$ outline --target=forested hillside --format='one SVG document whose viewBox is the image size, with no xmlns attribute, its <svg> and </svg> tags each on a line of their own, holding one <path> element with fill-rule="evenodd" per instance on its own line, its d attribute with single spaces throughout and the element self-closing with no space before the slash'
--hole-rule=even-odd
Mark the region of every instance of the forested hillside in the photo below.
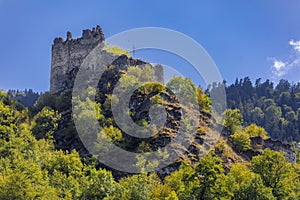
<svg viewBox="0 0 300 200">
<path fill-rule="evenodd" d="M 293 141 L 299 140 L 300 100 L 300 84 L 292 85 L 283 79 L 276 87 L 269 81 L 262 83 L 258 79 L 254 87 L 248 77 L 226 87 L 229 108 L 224 113 L 224 123 L 219 122 L 212 113 L 211 100 L 201 87 L 197 88 L 189 78 L 173 77 L 164 85 L 153 79 L 156 67 L 140 61 L 141 65 L 129 65 L 128 63 L 137 61 L 127 57 L 123 52 L 116 53 L 117 61 L 107 67 L 100 80 L 96 91 L 89 86 L 76 96 L 72 95 L 71 87 L 57 94 L 46 92 L 40 95 L 31 91 L 11 91 L 7 93 L 0 90 L 0 199 L 77 199 L 154 200 L 165 199 L 169 200 L 208 199 L 267 199 L 300 199 L 300 178 L 299 147 L 298 143 L 286 144 L 270 138 Z M 101 151 L 106 140 L 127 151 L 146 154 L 155 151 L 159 151 L 174 139 L 180 128 L 185 131 L 181 135 L 186 140 L 192 140 L 188 148 L 176 143 L 173 147 L 179 154 L 174 162 L 157 171 L 145 172 L 148 166 L 158 166 L 158 164 L 136 155 L 134 167 L 141 173 L 133 174 L 118 171 L 100 162 L 101 156 L 94 152 Z M 128 115 L 134 123 L 145 128 L 151 123 L 150 108 L 154 104 L 160 104 L 166 111 L 166 121 L 158 132 L 156 125 L 151 127 L 152 136 L 145 138 L 133 137 L 120 128 L 112 111 L 113 104 L 117 107 L 130 107 L 129 111 L 122 116 Z M 116 95 L 115 90 L 120 94 L 123 89 L 136 87 L 141 79 L 146 83 L 135 89 L 128 102 L 120 100 Z M 89 138 L 85 146 L 79 135 L 75 120 L 83 121 L 84 138 Z M 216 127 L 223 127 L 222 135 L 209 135 Z M 218 138 L 212 147 L 206 144 L 205 138 Z M 90 131 L 97 122 L 102 128 L 99 133 Z M 161 160 L 168 158 L 171 152 L 165 151 L 161 153 Z M 180 102 L 178 96 L 184 97 L 186 101 Z M 191 129 L 196 122 L 200 122 L 195 129 Z M 188 117 L 183 119 L 183 113 L 187 113 Z M 220 89 L 217 84 L 211 89 Z M 93 147 L 92 155 L 88 147 Z M 202 153 L 204 149 L 210 149 L 204 154 Z M 94 102 L 89 96 L 95 96 Z M 96 120 L 92 121 L 95 113 Z M 119 81 L 121 86 L 116 87 Z"/>
<path fill-rule="evenodd" d="M 273 138 L 288 142 L 295 141 L 300 141 L 300 83 L 290 83 L 286 80 L 280 80 L 277 85 L 268 80 L 262 82 L 261 79 L 257 79 L 253 85 L 249 77 L 243 78 L 245 79 L 236 80 L 234 84 L 228 85 L 226 89 L 228 108 L 238 108 L 241 112 L 244 118 L 243 125 L 249 125 L 254 123 L 265 128 L 269 135 Z"/>
<path fill-rule="evenodd" d="M 31 89 L 26 89 L 24 90 L 8 90 L 7 94 L 12 100 L 16 100 L 26 107 L 32 107 L 35 103 L 39 97 L 41 93 L 35 92 Z"/>
<path fill-rule="evenodd" d="M 241 127 L 242 117 L 237 110 L 227 110 L 224 125 L 230 132 L 230 138 L 221 138 L 218 144 L 211 150 L 209 154 L 195 163 L 187 161 L 182 163 L 179 169 L 173 172 L 162 179 L 155 172 L 149 173 L 143 172 L 139 174 L 126 176 L 118 180 L 114 179 L 110 171 L 100 168 L 97 159 L 93 157 L 80 157 L 77 151 L 64 151 L 55 148 L 53 136 L 58 129 L 58 123 L 61 118 L 59 111 L 46 106 L 33 110 L 37 113 L 18 106 L 15 101 L 11 101 L 5 92 L 0 91 L 0 199 L 126 199 L 167 199 L 171 200 L 202 199 L 300 199 L 300 163 L 291 163 L 286 161 L 285 152 L 278 152 L 268 149 L 262 150 L 249 160 L 244 157 L 246 152 L 255 151 L 257 147 L 251 146 L 250 137 L 268 137 L 263 129 L 254 125 L 246 127 Z M 122 137 L 116 127 L 112 127 L 105 131 L 117 141 Z M 206 105 L 206 97 L 199 101 Z M 43 101 L 44 105 L 52 101 Z M 52 99 L 48 95 L 48 100 Z M 37 106 L 42 106 L 41 102 Z M 143 164 L 138 166 L 143 168 Z"/>
</svg>

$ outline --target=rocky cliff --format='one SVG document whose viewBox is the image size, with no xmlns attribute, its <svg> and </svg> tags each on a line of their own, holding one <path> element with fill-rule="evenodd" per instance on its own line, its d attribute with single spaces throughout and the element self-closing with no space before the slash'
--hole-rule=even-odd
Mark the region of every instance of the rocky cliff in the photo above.
<svg viewBox="0 0 300 200">
<path fill-rule="evenodd" d="M 182 153 L 179 159 L 174 164 L 159 171 L 160 176 L 164 176 L 177 169 L 180 162 L 185 161 L 193 163 L 198 161 L 202 154 L 204 149 L 209 149 L 208 142 L 218 136 L 218 132 L 214 135 L 208 134 L 214 131 L 215 127 L 220 127 L 208 112 L 202 110 L 197 114 L 191 109 L 187 109 L 184 105 L 180 105 L 174 95 L 164 90 L 159 92 L 160 96 L 164 103 L 162 104 L 167 112 L 167 120 L 162 130 L 154 137 L 143 139 L 131 137 L 122 131 L 123 139 L 122 147 L 127 150 L 137 152 L 141 151 L 141 144 L 146 142 L 148 150 L 155 150 L 168 144 L 176 135 L 180 125 L 182 111 L 188 113 L 192 116 L 197 117 L 199 121 L 199 126 L 197 130 L 193 132 L 193 140 L 188 148 L 181 146 L 176 146 Z M 76 75 L 83 61 L 90 52 L 98 45 L 104 42 L 104 34 L 99 26 L 90 30 L 84 30 L 81 38 L 73 39 L 71 33 L 68 31 L 66 40 L 60 38 L 56 38 L 52 47 L 51 81 L 50 92 L 55 95 L 65 95 L 70 103 L 71 93 Z M 148 65 L 154 69 L 156 77 L 163 83 L 163 69 L 161 65 L 153 66 L 146 62 L 139 59 L 130 58 L 125 55 L 118 55 L 114 61 L 108 65 L 101 77 L 99 77 L 97 100 L 102 106 L 103 113 L 106 118 L 112 118 L 113 125 L 118 126 L 114 122 L 112 112 L 107 107 L 106 103 L 109 98 L 113 94 L 114 88 L 119 81 L 122 75 L 127 71 L 130 66 L 141 67 Z M 75 149 L 79 151 L 82 156 L 89 156 L 89 152 L 84 147 L 77 133 L 73 122 L 72 115 L 71 105 L 69 102 L 62 111 L 62 118 L 59 125 L 59 130 L 55 133 L 56 147 L 60 149 L 69 150 Z M 131 109 L 133 122 L 138 122 L 142 120 L 149 121 L 149 111 L 151 104 L 150 98 L 158 94 L 157 90 L 156 92 L 145 93 L 136 91 L 132 96 L 128 105 Z M 252 143 L 254 150 L 245 154 L 240 156 L 235 154 L 230 159 L 234 162 L 246 161 L 253 156 L 259 154 L 262 149 L 268 148 L 285 151 L 289 161 L 295 161 L 295 156 L 290 146 L 270 140 L 261 140 L 258 138 L 253 138 Z M 224 135 L 225 141 L 228 136 Z"/>
<path fill-rule="evenodd" d="M 84 30 L 81 38 L 73 39 L 68 31 L 66 40 L 60 38 L 56 38 L 52 47 L 51 82 L 50 92 L 54 95 L 60 96 L 64 95 L 69 103 L 62 109 L 62 117 L 59 126 L 59 130 L 55 133 L 56 147 L 60 149 L 69 150 L 75 149 L 79 151 L 82 156 L 89 156 L 89 152 L 86 150 L 77 134 L 73 121 L 70 100 L 75 78 L 82 63 L 88 54 L 98 45 L 104 42 L 104 35 L 100 27 L 98 26 L 91 30 Z M 129 151 L 137 152 L 144 151 L 141 147 L 144 143 L 151 150 L 155 150 L 168 144 L 176 135 L 180 125 L 182 111 L 188 113 L 192 116 L 197 117 L 202 127 L 207 127 L 201 130 L 207 130 L 210 123 L 210 114 L 202 111 L 196 115 L 194 111 L 189 109 L 185 106 L 179 104 L 175 95 L 165 90 L 146 93 L 137 91 L 132 94 L 129 104 L 132 114 L 133 121 L 137 123 L 143 120 L 149 122 L 149 110 L 152 104 L 150 100 L 154 95 L 160 95 L 167 114 L 167 119 L 165 125 L 156 136 L 146 139 L 136 138 L 128 135 L 122 131 L 123 139 L 122 147 Z M 153 66 L 146 62 L 138 59 L 130 58 L 125 55 L 117 55 L 113 62 L 108 65 L 107 68 L 99 79 L 98 86 L 97 100 L 102 106 L 103 113 L 106 119 L 112 119 L 113 126 L 117 126 L 114 121 L 110 109 L 107 109 L 107 101 L 112 94 L 116 85 L 119 81 L 122 75 L 127 71 L 130 66 L 142 68 L 147 65 L 154 69 L 154 75 L 159 82 L 163 84 L 163 67 L 160 65 Z M 180 145 L 175 148 L 181 149 L 182 155 L 178 161 L 170 167 L 163 169 L 160 173 L 162 176 L 177 169 L 180 161 L 195 162 L 199 160 L 199 155 L 205 148 L 203 145 L 203 137 L 206 132 L 197 130 L 192 134 L 195 134 L 196 139 L 188 149 Z M 108 52 L 101 52 L 106 54 Z"/>
</svg>

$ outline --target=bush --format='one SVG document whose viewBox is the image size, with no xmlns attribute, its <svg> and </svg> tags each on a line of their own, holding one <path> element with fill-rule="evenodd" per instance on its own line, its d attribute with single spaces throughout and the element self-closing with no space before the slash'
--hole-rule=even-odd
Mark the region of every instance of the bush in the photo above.
<svg viewBox="0 0 300 200">
<path fill-rule="evenodd" d="M 239 151 L 245 151 L 251 149 L 251 143 L 249 134 L 246 133 L 242 131 L 237 131 L 239 132 L 236 132 L 230 136 L 230 138 L 233 144 L 235 149 Z"/>
<path fill-rule="evenodd" d="M 255 124 L 252 124 L 250 125 L 245 128 L 245 132 L 251 137 L 256 137 L 258 136 L 264 139 L 266 139 L 268 137 L 266 132 L 264 128 L 260 127 Z"/>
<path fill-rule="evenodd" d="M 224 114 L 224 127 L 226 127 L 229 131 L 233 132 L 237 131 L 237 130 L 239 127 L 243 122 L 243 117 L 239 109 L 227 109 Z"/>
</svg>

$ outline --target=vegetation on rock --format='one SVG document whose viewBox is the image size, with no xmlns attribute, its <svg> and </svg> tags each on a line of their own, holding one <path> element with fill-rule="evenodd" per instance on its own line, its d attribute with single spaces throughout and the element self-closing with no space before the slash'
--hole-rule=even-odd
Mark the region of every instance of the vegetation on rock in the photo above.
<svg viewBox="0 0 300 200">
<path fill-rule="evenodd" d="M 253 157 L 250 163 L 239 163 L 232 166 L 228 172 L 224 173 L 223 160 L 213 151 L 194 164 L 182 163 L 180 169 L 166 176 L 163 181 L 154 173 L 145 173 L 124 177 L 120 180 L 115 180 L 110 171 L 98 167 L 96 160 L 92 158 L 81 158 L 75 150 L 70 152 L 55 149 L 52 136 L 57 130 L 59 114 L 50 108 L 45 107 L 33 117 L 28 116 L 28 109 L 18 110 L 15 102 L 11 101 L 5 92 L 0 91 L 0 199 L 125 199 L 228 199 L 299 199 L 300 171 L 299 163 L 291 163 L 287 162 L 282 152 L 278 152 L 267 149 L 260 155 Z M 249 137 L 258 136 L 265 137 L 265 132 L 260 128 L 254 125 L 250 125 L 241 131 Z M 111 126 L 104 130 L 112 140 L 120 140 L 120 133 Z M 242 134 L 237 132 L 232 134 Z"/>
</svg>

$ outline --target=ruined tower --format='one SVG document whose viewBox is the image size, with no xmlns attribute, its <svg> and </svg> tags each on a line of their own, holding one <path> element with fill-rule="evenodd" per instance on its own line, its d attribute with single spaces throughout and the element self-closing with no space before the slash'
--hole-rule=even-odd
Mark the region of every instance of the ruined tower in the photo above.
<svg viewBox="0 0 300 200">
<path fill-rule="evenodd" d="M 74 79 L 79 68 L 85 58 L 90 52 L 93 49 L 100 43 L 104 41 L 104 35 L 100 26 L 96 26 L 98 27 L 91 29 L 83 30 L 81 38 L 75 39 L 72 38 L 72 34 L 68 31 L 66 41 L 62 38 L 55 38 L 52 47 L 51 77 L 50 80 L 50 92 L 53 94 L 59 94 L 64 91 L 72 88 Z"/>
<path fill-rule="evenodd" d="M 81 38 L 73 39 L 71 32 L 67 32 L 67 37 L 65 41 L 63 38 L 55 38 L 52 48 L 51 78 L 50 79 L 50 90 L 51 94 L 56 94 L 58 95 L 63 92 L 71 90 L 73 87 L 74 81 L 79 68 L 86 57 L 95 47 L 105 40 L 104 35 L 100 26 L 95 27 L 91 30 L 83 30 Z M 151 64 L 144 61 L 138 59 L 130 58 L 124 55 L 119 55 L 116 60 L 112 63 L 117 69 L 126 69 L 130 66 L 141 66 L 147 64 Z M 164 74 L 162 65 L 154 65 L 155 71 L 155 75 L 157 79 L 162 83 L 164 82 Z M 112 78 L 111 76 L 106 78 Z"/>
</svg>

